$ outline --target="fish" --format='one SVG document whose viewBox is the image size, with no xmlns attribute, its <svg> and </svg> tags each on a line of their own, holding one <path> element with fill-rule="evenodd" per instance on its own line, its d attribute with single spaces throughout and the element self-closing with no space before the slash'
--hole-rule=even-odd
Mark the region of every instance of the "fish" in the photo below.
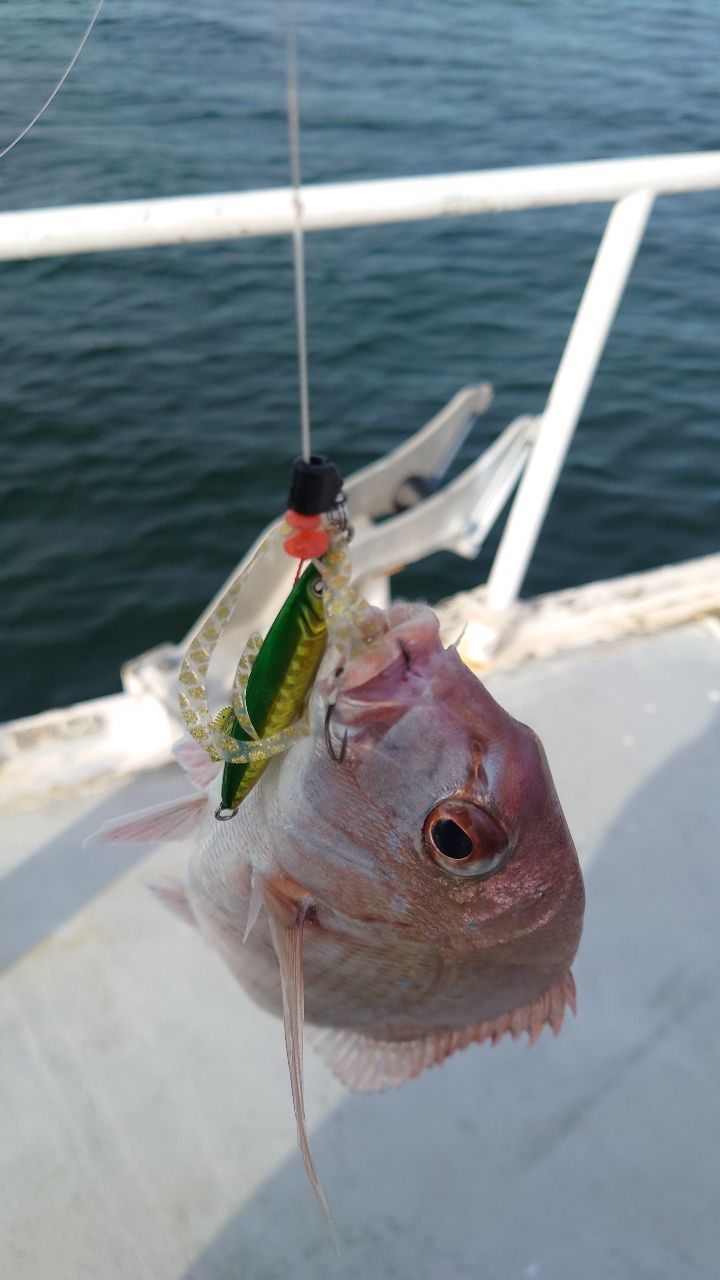
<svg viewBox="0 0 720 1280">
<path fill-rule="evenodd" d="M 505 712 L 452 646 L 443 645 L 437 617 L 427 605 L 398 603 L 376 616 L 370 640 L 351 649 L 330 639 L 308 701 L 308 733 L 270 761 L 230 822 L 215 821 L 221 785 L 220 770 L 195 743 L 186 741 L 177 755 L 199 790 L 195 795 L 105 825 L 97 837 L 103 841 L 195 838 L 185 880 L 156 882 L 155 891 L 176 914 L 196 925 L 255 1002 L 283 1019 L 299 1145 L 310 1181 L 329 1221 L 329 1213 L 310 1149 L 303 1101 L 303 1034 L 344 1084 L 362 1092 L 396 1087 L 472 1044 L 526 1035 L 533 1044 L 546 1024 L 558 1034 L 568 1006 L 575 1013 L 575 988 L 571 972 L 582 929 L 584 889 L 578 858 L 538 735 Z"/>
</svg>

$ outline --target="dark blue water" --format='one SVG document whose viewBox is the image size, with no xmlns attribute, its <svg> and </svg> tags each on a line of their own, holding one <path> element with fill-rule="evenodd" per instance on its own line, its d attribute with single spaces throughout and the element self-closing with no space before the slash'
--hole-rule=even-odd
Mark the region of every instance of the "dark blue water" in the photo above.
<svg viewBox="0 0 720 1280">
<path fill-rule="evenodd" d="M 120 661 L 163 639 L 180 637 L 260 527 L 282 507 L 298 425 L 290 249 L 283 240 L 257 241 L 2 265 L 0 320 L 0 491 L 2 506 L 3 717 L 117 689 Z M 300 0 L 304 177 L 310 182 L 713 148 L 720 146 L 720 9 L 716 0 L 452 0 Z M 334 233 L 308 239 L 307 252 L 314 443 L 349 472 L 414 431 L 465 382 L 488 378 L 497 388 L 494 407 L 464 450 L 463 461 L 518 413 L 541 409 L 607 214 L 605 207 L 589 207 Z M 720 389 L 720 192 L 659 200 L 525 585 L 531 594 L 716 550 L 720 526 L 718 416 Z M 33 133 L 0 164 L 0 208 L 284 185 L 287 177 L 282 6 L 236 0 L 107 0 L 105 14 L 65 89 Z M 78 0 L 8 0 L 0 6 L 0 139 L 10 139 L 40 105 L 76 44 L 91 8 Z M 483 580 L 493 544 L 473 564 L 442 555 L 402 575 L 401 589 L 432 598 Z"/>
</svg>

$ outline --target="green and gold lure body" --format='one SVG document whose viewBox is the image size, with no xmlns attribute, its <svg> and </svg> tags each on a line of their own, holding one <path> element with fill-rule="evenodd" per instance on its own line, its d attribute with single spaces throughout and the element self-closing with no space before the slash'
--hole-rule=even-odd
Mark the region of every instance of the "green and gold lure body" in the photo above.
<svg viewBox="0 0 720 1280">
<path fill-rule="evenodd" d="M 245 707 L 250 724 L 245 728 L 230 706 L 215 719 L 216 726 L 237 741 L 251 742 L 255 738 L 273 735 L 293 725 L 302 714 L 308 693 L 314 681 L 326 645 L 327 627 L 322 601 L 323 580 L 317 567 L 312 563 L 298 579 L 273 622 L 253 661 L 244 691 Z M 226 763 L 223 772 L 220 814 L 231 814 L 254 785 L 267 765 L 268 760 L 257 759 L 244 763 Z"/>
<path fill-rule="evenodd" d="M 208 706 L 206 684 L 211 658 L 236 604 L 244 583 L 259 559 L 284 535 L 282 525 L 271 532 L 251 560 L 225 591 L 193 639 L 180 669 L 179 686 L 180 711 L 188 731 L 216 762 L 225 762 L 217 819 L 231 818 L 272 757 L 286 751 L 308 732 L 306 703 L 330 635 L 341 653 L 373 640 L 379 625 L 366 601 L 352 588 L 347 532 L 331 535 L 328 551 L 309 565 L 294 586 L 264 638 L 258 633 L 251 634 L 237 667 L 232 690 L 232 704 L 213 716 Z"/>
</svg>

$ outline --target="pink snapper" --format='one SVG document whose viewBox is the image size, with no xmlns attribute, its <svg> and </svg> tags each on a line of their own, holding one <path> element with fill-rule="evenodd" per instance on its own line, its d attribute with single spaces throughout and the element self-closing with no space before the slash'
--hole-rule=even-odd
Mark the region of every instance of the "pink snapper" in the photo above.
<svg viewBox="0 0 720 1280">
<path fill-rule="evenodd" d="M 167 905 L 198 926 L 249 994 L 263 1007 L 283 1016 L 299 1143 L 311 1182 L 327 1211 L 310 1152 L 304 1114 L 302 1052 L 304 1019 L 313 1043 L 335 1074 L 351 1088 L 371 1091 L 398 1085 L 473 1043 L 526 1033 L 533 1044 L 546 1023 L 558 1034 L 566 1006 L 576 1007 L 571 967 L 582 929 L 584 889 L 577 857 L 538 736 L 503 710 L 451 647 L 443 647 L 435 614 L 426 606 L 397 604 L 381 617 L 381 635 L 349 660 L 330 647 L 316 681 L 309 704 L 309 734 L 272 762 L 231 821 L 218 821 L 219 769 L 195 743 L 183 743 L 177 755 L 200 791 L 189 798 L 105 825 L 98 838 L 115 841 L 177 839 L 192 832 L 197 838 L 184 882 L 168 880 L 154 886 Z"/>
</svg>

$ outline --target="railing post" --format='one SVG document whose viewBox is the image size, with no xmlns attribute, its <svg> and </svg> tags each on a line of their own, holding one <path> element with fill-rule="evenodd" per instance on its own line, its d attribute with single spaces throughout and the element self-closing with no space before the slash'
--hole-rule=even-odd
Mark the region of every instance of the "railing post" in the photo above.
<svg viewBox="0 0 720 1280">
<path fill-rule="evenodd" d="M 540 429 L 517 493 L 488 579 L 486 602 L 491 611 L 501 612 L 507 609 L 517 598 L 560 472 L 599 362 L 649 217 L 654 197 L 651 191 L 637 191 L 618 201 L 612 209 L 542 416 Z"/>
</svg>

